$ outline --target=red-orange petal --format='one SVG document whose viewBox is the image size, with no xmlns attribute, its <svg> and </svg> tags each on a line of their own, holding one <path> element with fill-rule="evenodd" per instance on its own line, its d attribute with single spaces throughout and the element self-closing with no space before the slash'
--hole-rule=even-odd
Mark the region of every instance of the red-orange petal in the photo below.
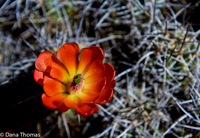
<svg viewBox="0 0 200 138">
<path fill-rule="evenodd" d="M 76 109 L 75 110 L 78 114 L 84 117 L 90 116 L 91 114 L 97 112 L 99 110 L 97 106 L 94 104 L 83 104 Z"/>
<path fill-rule="evenodd" d="M 108 102 L 112 99 L 113 95 L 113 89 L 109 88 L 111 89 L 105 89 L 98 94 L 100 94 L 99 98 L 95 101 L 95 104 L 104 104 Z"/>
<path fill-rule="evenodd" d="M 51 69 L 49 74 L 51 77 L 56 79 L 66 84 L 69 80 L 69 74 L 68 74 L 66 69 L 62 69 L 57 67 L 58 66 L 52 66 L 54 65 L 50 66 Z"/>
<path fill-rule="evenodd" d="M 110 88 L 114 89 L 116 82 L 117 81 L 113 80 L 111 82 L 105 85 L 104 89 L 109 89 Z"/>
<path fill-rule="evenodd" d="M 45 92 L 48 96 L 52 96 L 60 93 L 66 92 L 67 89 L 65 85 L 58 81 L 54 79 L 50 78 L 46 76 L 44 78 L 43 84 L 43 88 Z"/>
<path fill-rule="evenodd" d="M 101 90 L 102 91 L 106 84 L 106 78 L 104 78 L 102 79 L 101 77 L 99 81 L 96 81 L 91 83 L 85 84 L 83 89 L 86 89 L 97 92 L 98 94 Z"/>
<path fill-rule="evenodd" d="M 104 56 L 104 51 L 99 47 L 95 46 L 91 46 L 88 48 L 83 48 L 80 53 L 80 60 L 78 68 L 77 73 L 81 73 L 86 71 L 87 70 L 89 65 L 96 59 L 99 59 L 102 63 Z"/>
<path fill-rule="evenodd" d="M 38 57 L 35 62 L 35 67 L 40 71 L 45 72 L 48 66 L 53 64 L 57 64 L 59 67 L 59 65 L 62 66 L 62 64 L 56 57 L 52 52 L 48 51 L 43 51 Z"/>
<path fill-rule="evenodd" d="M 94 57 L 93 59 L 96 60 L 94 59 L 98 59 L 102 62 L 104 58 L 104 52 L 102 48 L 97 46 L 90 46 L 89 48 L 93 51 Z"/>
<path fill-rule="evenodd" d="M 69 108 L 64 104 L 61 105 L 61 106 L 56 109 L 60 112 L 66 112 Z"/>
<path fill-rule="evenodd" d="M 75 95 L 73 99 L 74 99 L 74 104 L 78 106 L 82 105 L 81 104 L 81 98 L 80 100 L 79 96 Z"/>
<path fill-rule="evenodd" d="M 57 54 L 58 59 L 64 64 L 68 71 L 70 75 L 70 76 L 75 75 L 77 70 L 78 64 L 79 48 L 77 44 L 75 43 L 67 43 L 63 45 L 59 50 Z"/>
<path fill-rule="evenodd" d="M 49 96 L 44 93 L 42 95 L 42 101 L 44 106 L 50 109 L 55 109 L 59 107 L 63 104 L 63 101 L 62 101 L 64 97 L 64 95 L 62 94 L 58 94 L 53 96 Z"/>
<path fill-rule="evenodd" d="M 36 69 L 35 68 L 33 75 L 34 79 L 38 84 L 43 85 L 43 77 L 44 73 L 40 71 L 39 71 Z"/>
<path fill-rule="evenodd" d="M 84 83 L 87 84 L 92 82 L 99 81 L 99 79 L 104 78 L 105 77 L 105 73 L 104 72 L 102 73 L 95 74 L 86 78 L 85 77 Z"/>
<path fill-rule="evenodd" d="M 105 69 L 106 83 L 110 83 L 110 80 L 111 82 L 114 78 L 116 74 L 116 72 L 114 68 L 108 63 L 104 63 Z"/>
<path fill-rule="evenodd" d="M 95 74 L 103 73 L 105 70 L 105 66 L 104 65 L 100 60 L 96 59 L 97 60 L 94 60 L 90 66 L 89 67 L 89 68 L 85 74 L 85 72 L 83 73 L 85 78 L 86 78 Z"/>
<path fill-rule="evenodd" d="M 81 100 L 81 103 L 94 103 L 95 101 L 95 99 L 96 101 L 99 96 L 99 94 L 91 90 L 85 89 L 83 89 L 78 95 Z"/>
<path fill-rule="evenodd" d="M 81 103 L 81 100 L 79 99 L 80 98 L 75 95 L 70 94 L 68 95 L 67 96 L 64 100 L 63 102 L 64 102 L 67 107 L 76 109 L 78 105 L 82 104 Z"/>
<path fill-rule="evenodd" d="M 66 82 L 68 79 L 68 74 L 66 68 L 64 66 L 57 58 L 52 52 L 48 51 L 45 51 L 41 53 L 38 57 L 35 62 L 35 66 L 37 70 L 45 73 L 45 75 L 49 75 L 53 78 L 55 78 L 63 82 Z"/>
</svg>

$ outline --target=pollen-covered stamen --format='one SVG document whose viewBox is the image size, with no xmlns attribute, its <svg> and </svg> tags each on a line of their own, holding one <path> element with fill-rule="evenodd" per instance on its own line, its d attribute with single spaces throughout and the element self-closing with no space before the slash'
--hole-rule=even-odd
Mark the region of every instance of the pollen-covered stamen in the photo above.
<svg viewBox="0 0 200 138">
<path fill-rule="evenodd" d="M 84 80 L 83 74 L 82 73 L 80 74 L 75 75 L 70 85 L 70 92 L 76 92 L 80 90 L 81 90 Z"/>
</svg>

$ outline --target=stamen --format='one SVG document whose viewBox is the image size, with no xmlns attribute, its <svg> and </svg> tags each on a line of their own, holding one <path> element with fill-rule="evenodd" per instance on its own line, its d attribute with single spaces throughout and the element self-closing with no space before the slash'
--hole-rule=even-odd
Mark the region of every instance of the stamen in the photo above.
<svg viewBox="0 0 200 138">
<path fill-rule="evenodd" d="M 80 74 L 75 75 L 70 86 L 70 92 L 76 92 L 80 90 L 83 84 L 84 78 L 82 73 Z"/>
</svg>

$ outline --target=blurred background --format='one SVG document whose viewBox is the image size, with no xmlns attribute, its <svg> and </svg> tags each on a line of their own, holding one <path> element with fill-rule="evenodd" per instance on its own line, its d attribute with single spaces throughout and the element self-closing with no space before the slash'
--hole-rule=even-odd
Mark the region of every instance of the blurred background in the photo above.
<svg viewBox="0 0 200 138">
<path fill-rule="evenodd" d="M 78 138 L 86 138 L 90 137 L 95 138 L 132 138 L 159 138 L 163 137 L 170 138 L 195 138 L 200 137 L 200 86 L 199 82 L 200 60 L 199 54 L 200 14 L 200 1 L 196 0 L 191 1 L 187 0 L 1 0 L 0 3 L 0 132 L 18 133 L 22 132 L 40 134 L 41 138 L 59 137 Z M 77 42 L 81 48 L 93 45 L 101 46 L 105 53 L 105 57 L 104 61 L 113 65 L 116 70 L 116 85 L 113 98 L 108 104 L 98 106 L 100 111 L 86 118 L 82 117 L 78 117 L 74 110 L 70 110 L 62 114 L 55 110 L 51 110 L 44 107 L 41 101 L 41 94 L 44 92 L 42 86 L 36 83 L 33 78 L 34 64 L 36 58 L 42 51 L 47 50 L 56 53 L 63 43 Z"/>
</svg>

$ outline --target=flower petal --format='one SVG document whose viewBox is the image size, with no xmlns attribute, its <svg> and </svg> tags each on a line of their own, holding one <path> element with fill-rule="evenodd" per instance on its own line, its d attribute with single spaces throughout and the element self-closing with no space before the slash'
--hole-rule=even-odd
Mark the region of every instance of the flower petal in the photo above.
<svg viewBox="0 0 200 138">
<path fill-rule="evenodd" d="M 66 92 L 67 90 L 66 86 L 60 82 L 54 79 L 50 78 L 46 76 L 44 78 L 43 84 L 43 88 L 45 92 L 48 96 L 52 96 L 60 93 Z"/>
<path fill-rule="evenodd" d="M 44 93 L 43 95 L 42 93 L 42 101 L 44 106 L 50 109 L 55 109 L 59 107 L 63 104 L 63 101 L 62 101 L 64 97 L 64 95 L 62 94 L 58 94 L 53 96 L 49 96 Z"/>
<path fill-rule="evenodd" d="M 64 104 L 61 105 L 61 106 L 56 109 L 60 112 L 66 112 L 69 108 Z"/>
<path fill-rule="evenodd" d="M 114 78 L 116 74 L 116 72 L 114 68 L 108 63 L 104 63 L 105 69 L 106 83 L 110 83 L 110 80 L 111 82 Z"/>
<path fill-rule="evenodd" d="M 40 71 L 39 71 L 36 69 L 35 68 L 33 75 L 34 79 L 38 84 L 43 85 L 43 77 L 44 73 Z"/>
<path fill-rule="evenodd" d="M 69 94 L 64 100 L 64 102 L 67 107 L 76 109 L 77 107 L 77 106 L 81 104 L 81 100 L 80 99 L 77 95 Z"/>
<path fill-rule="evenodd" d="M 99 60 L 98 59 L 94 61 L 93 61 L 91 65 L 90 64 L 89 68 L 86 73 L 84 71 L 83 73 L 85 78 L 86 78 L 95 74 L 101 73 L 105 71 L 105 67 L 103 63 Z"/>
<path fill-rule="evenodd" d="M 87 84 L 92 82 L 99 81 L 100 78 L 104 78 L 105 77 L 105 73 L 104 72 L 102 73 L 95 74 L 86 78 L 85 77 L 84 83 Z"/>
<path fill-rule="evenodd" d="M 102 91 L 102 90 L 105 86 L 106 82 L 106 78 L 101 79 L 100 77 L 101 80 L 95 82 L 89 83 L 84 85 L 84 89 L 86 89 L 97 92 L 98 93 Z"/>
<path fill-rule="evenodd" d="M 52 77 L 53 78 L 55 78 L 63 82 L 66 82 L 68 78 L 68 74 L 66 68 L 64 66 L 57 58 L 52 52 L 48 51 L 45 51 L 41 53 L 38 57 L 35 62 L 35 66 L 37 70 L 45 73 L 45 75 L 48 75 Z"/>
<path fill-rule="evenodd" d="M 93 59 L 98 59 L 102 62 L 104 58 L 104 52 L 102 48 L 97 46 L 90 46 L 89 48 L 93 51 L 93 55 L 95 55 Z"/>
<path fill-rule="evenodd" d="M 68 71 L 70 75 L 70 76 L 74 76 L 76 72 L 78 65 L 78 64 L 79 48 L 77 44 L 75 43 L 67 43 L 63 45 L 59 50 L 57 54 L 58 59 L 64 64 Z"/>
<path fill-rule="evenodd" d="M 108 102 L 112 99 L 113 95 L 113 89 L 109 88 L 111 89 L 105 89 L 99 93 L 100 95 L 100 96 L 95 102 L 95 104 L 104 104 Z"/>
<path fill-rule="evenodd" d="M 91 114 L 97 112 L 99 110 L 97 106 L 94 104 L 83 104 L 76 109 L 75 110 L 78 114 L 84 117 L 90 116 Z"/>
<path fill-rule="evenodd" d="M 80 106 L 81 104 L 81 100 L 76 94 L 74 97 L 74 101 L 75 105 Z"/>
<path fill-rule="evenodd" d="M 48 51 L 45 51 L 41 53 L 38 57 L 35 62 L 35 67 L 40 71 L 45 72 L 48 66 L 54 64 L 60 66 L 62 66 L 62 64 L 56 57 L 52 52 Z"/>
<path fill-rule="evenodd" d="M 82 92 L 81 91 L 78 95 L 81 100 L 81 103 L 94 103 L 94 102 L 99 96 L 99 94 L 91 90 L 85 89 L 83 89 Z"/>
<path fill-rule="evenodd" d="M 66 69 L 61 69 L 57 67 L 52 65 L 52 66 L 49 67 L 51 68 L 50 71 L 49 75 L 53 78 L 57 79 L 57 80 L 61 81 L 61 82 L 66 84 L 68 82 L 69 78 L 69 74 L 68 74 Z"/>
<path fill-rule="evenodd" d="M 104 56 L 104 51 L 99 47 L 95 46 L 91 46 L 88 48 L 83 48 L 80 53 L 80 60 L 78 68 L 77 73 L 82 73 L 85 69 L 86 71 L 88 67 L 95 59 L 99 59 L 102 63 Z"/>
<path fill-rule="evenodd" d="M 110 88 L 114 89 L 116 82 L 115 80 L 112 80 L 110 83 L 106 84 L 107 85 L 103 88 L 105 89 L 109 89 Z"/>
</svg>

